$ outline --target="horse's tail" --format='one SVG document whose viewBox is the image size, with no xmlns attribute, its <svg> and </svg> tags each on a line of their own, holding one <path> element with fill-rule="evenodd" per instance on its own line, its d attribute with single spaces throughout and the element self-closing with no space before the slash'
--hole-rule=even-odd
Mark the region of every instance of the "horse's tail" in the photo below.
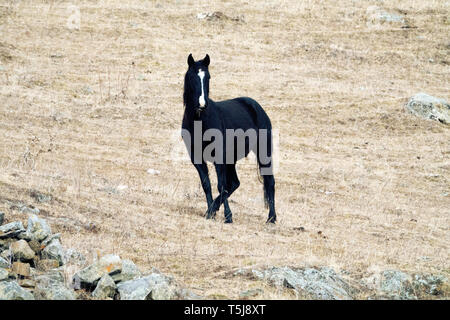
<svg viewBox="0 0 450 320">
<path fill-rule="evenodd" d="M 256 154 L 258 166 L 258 178 L 261 183 L 263 183 L 264 195 L 264 203 L 266 208 L 268 208 L 270 203 L 271 195 L 271 191 L 273 188 L 272 182 L 273 178 L 273 160 L 272 156 L 273 152 L 273 142 L 272 127 L 271 122 L 268 116 L 258 103 L 254 108 L 258 110 L 257 115 L 257 125 L 260 132 L 258 132 L 258 139 L 257 154 Z"/>
</svg>

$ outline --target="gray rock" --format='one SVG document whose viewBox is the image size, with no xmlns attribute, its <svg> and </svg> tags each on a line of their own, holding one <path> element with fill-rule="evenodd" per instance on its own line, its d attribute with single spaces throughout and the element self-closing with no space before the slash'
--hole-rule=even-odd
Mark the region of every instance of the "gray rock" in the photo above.
<svg viewBox="0 0 450 320">
<path fill-rule="evenodd" d="M 120 295 L 120 300 L 167 300 L 172 299 L 176 296 L 176 292 L 171 285 L 171 279 L 161 274 L 155 273 L 150 274 L 150 275 L 140 278 L 123 282 L 118 284 L 117 288 Z"/>
<path fill-rule="evenodd" d="M 63 257 L 64 251 L 60 242 L 59 239 L 54 239 L 43 249 L 41 253 L 41 257 L 44 259 L 52 259 L 58 261 L 60 265 L 63 265 Z"/>
<path fill-rule="evenodd" d="M 2 225 L 4 221 L 5 214 L 2 212 L 0 212 L 0 225 Z"/>
<path fill-rule="evenodd" d="M 35 256 L 35 255 L 34 251 L 33 251 L 25 240 L 20 240 L 11 244 L 10 249 L 15 260 L 24 261 L 28 261 L 32 260 Z"/>
<path fill-rule="evenodd" d="M 385 23 L 404 23 L 406 22 L 404 16 L 402 15 L 390 12 L 376 6 L 369 6 L 366 11 L 367 16 L 368 20 L 368 23 L 373 24 L 377 24 L 381 25 Z"/>
<path fill-rule="evenodd" d="M 97 282 L 104 274 L 108 274 L 111 276 L 117 273 L 121 272 L 122 264 L 120 257 L 116 255 L 107 255 L 102 257 L 99 261 L 79 271 L 74 275 L 73 280 L 73 284 L 76 289 L 85 288 L 90 289 L 96 286 Z"/>
<path fill-rule="evenodd" d="M 447 278 L 441 275 L 418 274 L 414 276 L 412 286 L 413 284 L 414 291 L 420 294 L 437 296 L 442 294 L 442 290 L 441 288 L 447 280 Z"/>
<path fill-rule="evenodd" d="M 263 290 L 259 288 L 255 289 L 252 289 L 244 291 L 243 291 L 239 294 L 239 298 L 244 298 L 254 297 L 262 294 L 263 292 Z"/>
<path fill-rule="evenodd" d="M 34 295 L 37 300 L 75 300 L 76 298 L 75 292 L 73 290 L 66 287 L 63 275 L 58 271 L 53 271 L 51 273 L 35 277 L 36 284 L 35 285 Z"/>
<path fill-rule="evenodd" d="M 434 97 L 424 93 L 418 93 L 409 99 L 406 105 L 406 109 L 413 114 L 420 117 L 427 119 L 436 120 L 441 122 L 445 124 L 450 124 L 450 104 L 446 100 Z"/>
<path fill-rule="evenodd" d="M 183 300 L 199 300 L 203 299 L 203 297 L 185 288 L 182 288 L 177 291 L 177 293 L 178 299 Z"/>
<path fill-rule="evenodd" d="M 53 234 L 49 236 L 42 241 L 42 246 L 46 246 L 54 240 L 56 239 L 60 239 L 61 238 L 61 234 L 59 233 L 55 233 L 57 234 Z"/>
<path fill-rule="evenodd" d="M 262 271 L 250 270 L 254 278 L 261 280 L 263 279 L 275 286 L 291 288 L 300 293 L 305 293 L 314 299 L 337 300 L 348 300 L 352 299 L 357 290 L 342 279 L 343 278 L 330 268 L 323 267 L 318 269 L 312 268 L 292 269 L 288 267 L 272 267 Z M 241 269 L 237 274 L 246 274 Z"/>
<path fill-rule="evenodd" d="M 22 288 L 14 281 L 1 281 L 0 284 L 0 300 L 34 300 L 34 298 L 32 294 L 28 291 Z"/>
<path fill-rule="evenodd" d="M 5 250 L 0 253 L 0 257 L 7 261 L 11 262 L 13 259 L 12 252 L 8 249 L 6 250 Z"/>
<path fill-rule="evenodd" d="M 63 256 L 63 263 L 66 264 L 73 264 L 81 266 L 86 264 L 86 257 L 81 253 L 74 249 L 70 248 L 66 250 L 65 249 Z"/>
<path fill-rule="evenodd" d="M 27 233 L 30 235 L 31 239 L 36 240 L 40 242 L 47 238 L 47 237 L 51 235 L 51 229 L 47 223 L 44 219 L 40 219 L 37 215 L 33 214 L 31 214 L 28 219 L 27 229 Z"/>
<path fill-rule="evenodd" d="M 5 280 L 9 278 L 9 271 L 5 269 L 0 267 L 0 281 Z"/>
<path fill-rule="evenodd" d="M 0 226 L 0 239 L 14 237 L 25 231 L 22 222 L 18 221 L 17 222 L 13 222 Z"/>
<path fill-rule="evenodd" d="M 8 268 L 10 267 L 10 263 L 5 259 L 2 257 L 0 257 L 0 268 Z"/>
<path fill-rule="evenodd" d="M 42 203 L 48 202 L 52 200 L 52 199 L 51 195 L 44 194 L 38 191 L 34 190 L 30 192 L 30 196 L 34 198 L 37 202 Z"/>
<path fill-rule="evenodd" d="M 112 278 L 116 283 L 131 280 L 140 277 L 142 275 L 140 271 L 137 267 L 132 261 L 128 260 L 122 260 L 122 268 L 120 273 L 115 273 L 117 274 L 112 275 Z"/>
<path fill-rule="evenodd" d="M 391 297 L 393 299 L 413 299 L 415 298 L 412 286 L 412 277 L 409 275 L 403 272 L 395 270 L 386 270 L 381 273 L 381 277 L 380 281 L 379 290 L 384 294 Z"/>
<path fill-rule="evenodd" d="M 113 279 L 107 274 L 106 274 L 102 276 L 102 277 L 98 282 L 96 289 L 93 291 L 92 295 L 94 298 L 101 299 L 113 298 L 115 294 L 116 290 L 116 285 Z"/>
</svg>

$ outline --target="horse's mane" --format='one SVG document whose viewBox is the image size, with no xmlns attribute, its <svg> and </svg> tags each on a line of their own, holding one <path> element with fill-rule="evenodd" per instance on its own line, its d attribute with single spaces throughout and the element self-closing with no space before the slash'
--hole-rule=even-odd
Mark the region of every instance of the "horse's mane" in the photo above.
<svg viewBox="0 0 450 320">
<path fill-rule="evenodd" d="M 188 83 L 188 73 L 186 73 L 185 76 L 184 83 L 183 100 L 183 105 L 186 107 L 188 95 L 191 93 L 191 87 Z"/>
</svg>

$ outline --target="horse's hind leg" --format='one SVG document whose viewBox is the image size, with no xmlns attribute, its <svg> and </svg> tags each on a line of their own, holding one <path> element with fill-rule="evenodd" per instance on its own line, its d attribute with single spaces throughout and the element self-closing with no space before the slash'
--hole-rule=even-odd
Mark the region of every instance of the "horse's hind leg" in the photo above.
<svg viewBox="0 0 450 320">
<path fill-rule="evenodd" d="M 263 175 L 264 185 L 264 195 L 265 203 L 269 208 L 269 214 L 268 218 L 267 223 L 274 223 L 276 222 L 275 201 L 275 183 L 274 176 L 272 175 Z"/>
</svg>

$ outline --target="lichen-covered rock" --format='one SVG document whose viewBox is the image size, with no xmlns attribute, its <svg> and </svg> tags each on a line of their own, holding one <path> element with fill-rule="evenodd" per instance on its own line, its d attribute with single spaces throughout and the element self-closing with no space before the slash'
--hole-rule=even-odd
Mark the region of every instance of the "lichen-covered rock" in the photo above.
<svg viewBox="0 0 450 320">
<path fill-rule="evenodd" d="M 379 286 L 379 290 L 384 294 L 388 296 L 393 299 L 414 299 L 415 297 L 413 293 L 412 282 L 412 277 L 406 273 L 396 270 L 386 270 L 381 273 L 381 277 Z"/>
<path fill-rule="evenodd" d="M 8 268 L 10 267 L 10 263 L 5 259 L 2 257 L 0 257 L 0 268 Z"/>
<path fill-rule="evenodd" d="M 15 237 L 19 235 L 21 233 L 25 232 L 22 222 L 18 221 L 17 222 L 13 222 L 0 226 L 0 239 Z"/>
<path fill-rule="evenodd" d="M 105 274 L 113 275 L 117 273 L 121 272 L 122 264 L 121 260 L 119 256 L 110 254 L 103 256 L 100 260 L 76 273 L 73 278 L 73 284 L 76 289 L 85 288 L 90 289 L 96 286 L 98 280 Z"/>
<path fill-rule="evenodd" d="M 95 290 L 93 291 L 92 295 L 94 298 L 101 299 L 113 298 L 115 294 L 116 290 L 116 285 L 113 279 L 108 274 L 104 274 L 101 278 L 98 282 L 98 283 Z"/>
<path fill-rule="evenodd" d="M 4 280 L 9 278 L 9 271 L 4 268 L 1 268 L 0 266 L 0 281 Z"/>
<path fill-rule="evenodd" d="M 450 104 L 446 100 L 434 97 L 424 93 L 418 93 L 409 99 L 406 105 L 406 109 L 413 114 L 420 117 L 427 119 L 436 120 L 441 122 L 445 124 L 450 124 Z"/>
<path fill-rule="evenodd" d="M 22 277 L 29 277 L 30 275 L 31 270 L 30 269 L 30 264 L 17 261 L 12 264 L 12 272 Z"/>
<path fill-rule="evenodd" d="M 42 241 L 41 245 L 43 246 L 41 247 L 44 247 L 50 244 L 53 240 L 62 238 L 60 233 L 56 233 L 56 234 L 49 235 L 46 239 Z"/>
<path fill-rule="evenodd" d="M 26 232 L 29 234 L 32 240 L 36 240 L 40 242 L 42 241 L 52 234 L 50 226 L 49 226 L 45 220 L 40 218 L 36 215 L 34 214 L 30 214 L 28 219 Z"/>
<path fill-rule="evenodd" d="M 59 265 L 63 265 L 63 257 L 64 251 L 60 242 L 59 239 L 53 239 L 42 251 L 40 256 L 44 259 L 50 259 L 55 260 L 59 262 Z"/>
<path fill-rule="evenodd" d="M 59 266 L 59 261 L 52 259 L 39 259 L 36 264 L 36 268 L 41 271 L 47 271 L 58 268 Z"/>
<path fill-rule="evenodd" d="M 77 298 L 73 289 L 66 288 L 64 278 L 59 271 L 55 271 L 50 273 L 43 275 L 35 277 L 36 284 L 35 288 L 34 293 L 35 298 L 39 300 L 74 300 Z"/>
<path fill-rule="evenodd" d="M 33 259 L 35 255 L 35 252 L 33 251 L 25 240 L 20 240 L 11 244 L 10 249 L 15 260 L 24 261 L 29 261 Z"/>
<path fill-rule="evenodd" d="M 176 296 L 176 292 L 171 285 L 171 279 L 161 274 L 155 273 L 150 274 L 150 275 L 140 278 L 119 283 L 117 287 L 121 300 L 167 300 L 172 299 Z"/>
<path fill-rule="evenodd" d="M 139 277 L 142 275 L 140 271 L 137 267 L 132 261 L 128 260 L 122 260 L 122 265 L 121 272 L 116 274 L 112 275 L 112 278 L 116 283 L 131 280 Z"/>
<path fill-rule="evenodd" d="M 287 267 L 272 267 L 262 271 L 254 270 L 238 270 L 234 275 L 243 275 L 252 276 L 257 279 L 266 281 L 276 286 L 283 286 L 289 288 L 295 289 L 298 293 L 305 294 L 314 299 L 337 300 L 348 300 L 352 299 L 357 290 L 346 282 L 343 278 L 330 268 L 325 267 L 319 268 L 306 268 L 294 269 Z"/>
<path fill-rule="evenodd" d="M 85 265 L 86 261 L 86 257 L 81 253 L 74 249 L 70 248 L 66 250 L 65 249 L 63 256 L 63 260 L 64 264 L 69 264 L 82 266 Z"/>
<path fill-rule="evenodd" d="M 34 296 L 28 291 L 27 290 L 22 288 L 14 281 L 0 281 L 0 300 L 34 300 Z"/>
<path fill-rule="evenodd" d="M 415 292 L 421 293 L 425 295 L 431 295 L 436 296 L 442 294 L 442 287 L 447 280 L 447 278 L 441 275 L 423 274 L 416 274 L 413 279 L 413 287 Z"/>
</svg>

